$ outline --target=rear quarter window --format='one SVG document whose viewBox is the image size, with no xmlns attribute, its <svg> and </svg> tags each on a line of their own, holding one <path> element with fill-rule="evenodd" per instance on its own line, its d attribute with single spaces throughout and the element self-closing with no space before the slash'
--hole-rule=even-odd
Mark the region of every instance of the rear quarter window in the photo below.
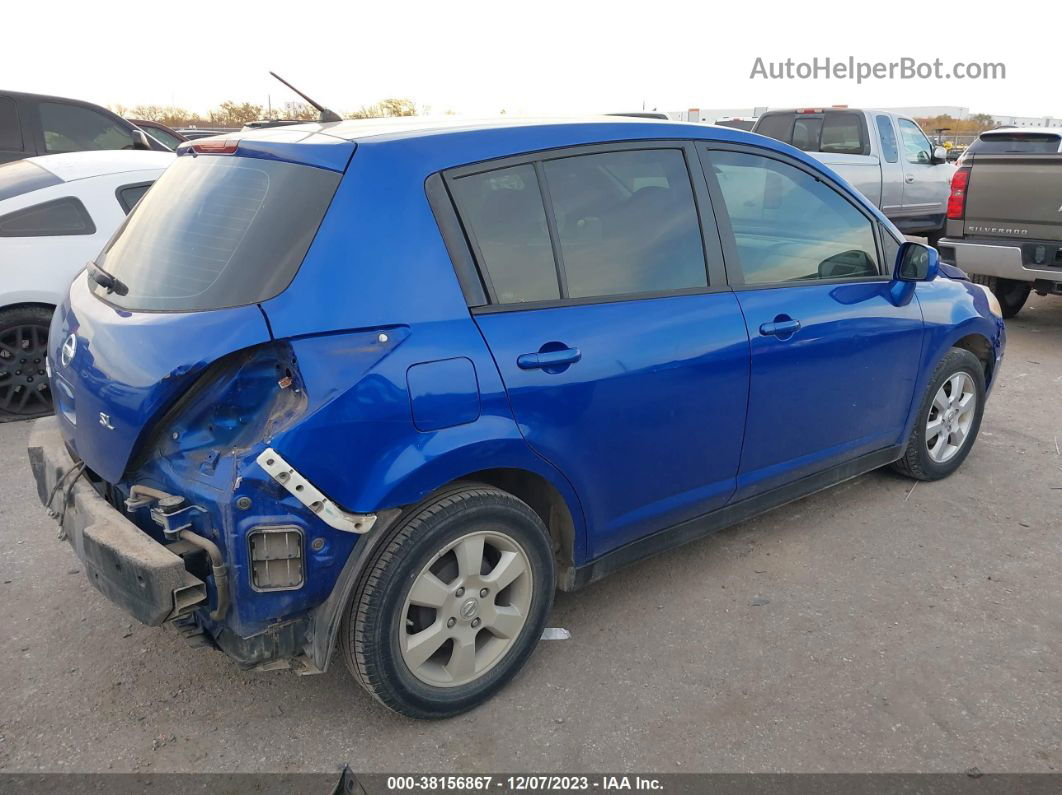
<svg viewBox="0 0 1062 795">
<path fill-rule="evenodd" d="M 898 150 L 897 141 L 891 118 L 885 115 L 878 115 L 875 119 L 882 147 L 882 152 L 886 162 L 893 163 L 898 162 Z"/>
<path fill-rule="evenodd" d="M 90 235 L 95 233 L 96 228 L 88 212 L 80 200 L 74 197 L 64 197 L 17 210 L 0 217 L 0 237 L 22 237 Z"/>
</svg>

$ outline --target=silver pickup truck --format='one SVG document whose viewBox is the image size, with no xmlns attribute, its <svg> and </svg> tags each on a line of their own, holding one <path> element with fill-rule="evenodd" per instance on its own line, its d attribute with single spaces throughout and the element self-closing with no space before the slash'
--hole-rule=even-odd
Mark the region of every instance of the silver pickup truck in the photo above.
<svg viewBox="0 0 1062 795">
<path fill-rule="evenodd" d="M 945 148 L 933 146 L 913 119 L 883 110 L 820 108 L 770 110 L 760 116 L 753 131 L 791 144 L 831 167 L 879 207 L 904 234 L 925 236 L 933 246 L 943 233 L 946 207 L 955 166 L 947 162 Z"/>
<path fill-rule="evenodd" d="M 1062 295 L 1062 129 L 1035 129 L 1001 129 L 982 133 L 960 158 L 948 206 L 946 236 L 938 242 L 941 258 L 966 270 L 974 281 L 987 285 L 999 299 L 1005 318 L 1019 313 L 1031 290 L 1044 294 Z"/>
</svg>

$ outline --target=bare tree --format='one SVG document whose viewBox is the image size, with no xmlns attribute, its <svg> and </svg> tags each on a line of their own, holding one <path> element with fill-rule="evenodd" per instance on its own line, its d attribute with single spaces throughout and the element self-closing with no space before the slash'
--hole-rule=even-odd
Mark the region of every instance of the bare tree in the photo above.
<svg viewBox="0 0 1062 795">
<path fill-rule="evenodd" d="M 411 100 L 403 98 L 388 98 L 369 106 L 363 106 L 358 110 L 345 114 L 345 118 L 352 119 L 360 119 L 413 116 L 417 114 L 416 104 Z"/>
<path fill-rule="evenodd" d="M 240 103 L 226 101 L 208 113 L 210 124 L 227 127 L 240 127 L 248 122 L 262 119 L 264 112 L 263 105 L 246 102 Z"/>
</svg>

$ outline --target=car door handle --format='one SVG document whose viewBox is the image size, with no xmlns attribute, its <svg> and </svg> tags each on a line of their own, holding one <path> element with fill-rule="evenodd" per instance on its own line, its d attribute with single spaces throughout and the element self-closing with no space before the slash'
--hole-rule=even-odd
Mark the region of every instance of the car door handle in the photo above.
<svg viewBox="0 0 1062 795">
<path fill-rule="evenodd" d="M 906 174 L 904 178 L 906 183 L 913 183 L 915 180 L 915 176 L 916 175 L 908 173 L 910 174 Z"/>
<path fill-rule="evenodd" d="M 522 369 L 539 369 L 569 365 L 578 362 L 581 358 L 581 351 L 577 348 L 565 348 L 558 350 L 522 354 L 517 357 L 517 366 Z"/>
<path fill-rule="evenodd" d="M 779 337 L 786 337 L 791 335 L 800 329 L 801 325 L 799 320 L 787 319 L 762 324 L 759 329 L 761 335 L 767 336 L 771 335 Z"/>
</svg>

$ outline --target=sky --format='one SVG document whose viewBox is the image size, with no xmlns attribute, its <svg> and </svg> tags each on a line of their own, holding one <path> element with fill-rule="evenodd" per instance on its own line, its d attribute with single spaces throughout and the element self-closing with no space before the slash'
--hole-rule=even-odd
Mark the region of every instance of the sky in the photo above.
<svg viewBox="0 0 1062 795">
<path fill-rule="evenodd" d="M 227 99 L 279 106 L 297 98 L 267 75 L 271 69 L 341 114 L 387 97 L 409 98 L 432 113 L 554 115 L 649 109 L 726 108 L 841 104 L 879 107 L 952 105 L 992 114 L 1062 117 L 1062 92 L 1057 91 L 1058 59 L 1041 34 L 1060 27 L 1062 4 L 1037 0 L 1023 2 L 1018 13 L 979 12 L 975 4 L 917 2 L 808 4 L 776 1 L 713 3 L 496 0 L 492 2 L 364 2 L 331 0 L 152 3 L 54 0 L 46 5 L 17 2 L 4 10 L 0 51 L 0 88 L 61 95 L 107 104 L 173 104 L 201 113 Z M 755 62 L 808 61 L 814 58 L 874 62 L 942 60 L 946 72 L 956 63 L 1004 63 L 1006 79 L 814 80 L 763 80 L 750 77 Z"/>
</svg>

